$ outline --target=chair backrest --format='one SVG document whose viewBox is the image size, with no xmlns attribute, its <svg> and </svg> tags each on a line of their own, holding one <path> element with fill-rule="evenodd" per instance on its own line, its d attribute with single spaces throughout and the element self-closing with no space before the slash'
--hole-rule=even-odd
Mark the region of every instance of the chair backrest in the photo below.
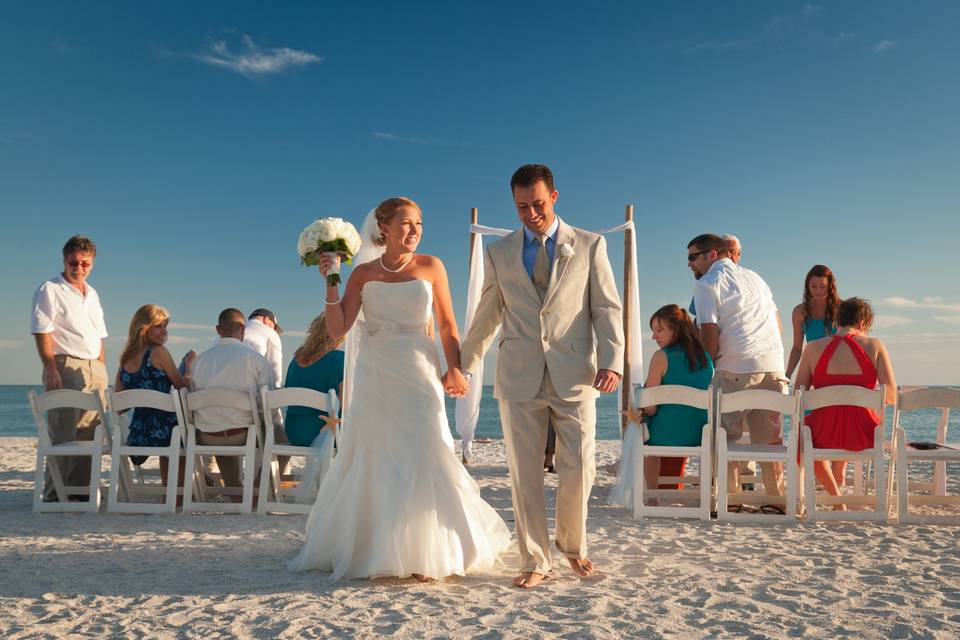
<svg viewBox="0 0 960 640">
<path fill-rule="evenodd" d="M 718 397 L 718 413 L 724 413 L 757 409 L 772 411 L 783 414 L 794 414 L 799 408 L 800 397 L 798 392 L 788 394 L 773 390 L 755 389 L 749 389 L 730 393 L 719 392 Z"/>
<path fill-rule="evenodd" d="M 859 407 L 875 410 L 880 417 L 882 425 L 884 418 L 884 408 L 885 388 L 882 384 L 876 389 L 869 389 L 854 385 L 838 385 L 809 390 L 802 390 L 802 402 L 804 411 L 810 411 L 824 407 L 841 405 Z"/>
<path fill-rule="evenodd" d="M 278 420 L 283 420 L 279 409 L 290 406 L 303 406 L 326 412 L 328 416 L 336 418 L 339 411 L 339 404 L 335 390 L 331 389 L 326 393 L 307 388 L 295 387 L 286 387 L 271 390 L 264 384 L 260 389 L 260 396 L 266 430 L 267 441 L 273 443 L 273 429 Z"/>
<path fill-rule="evenodd" d="M 38 440 L 44 447 L 52 444 L 47 417 L 47 411 L 72 408 L 97 412 L 104 434 L 108 440 L 110 436 L 110 431 L 106 419 L 106 412 L 100 394 L 95 392 L 86 392 L 70 389 L 60 389 L 43 392 L 39 394 L 32 390 L 28 392 L 28 399 L 38 431 Z"/>
<path fill-rule="evenodd" d="M 118 392 L 108 389 L 105 395 L 107 407 L 115 434 L 120 437 L 121 443 L 126 440 L 127 422 L 122 419 L 121 412 L 136 408 L 151 408 L 176 414 L 178 423 L 176 427 L 182 438 L 182 413 L 180 409 L 180 397 L 178 391 L 172 388 L 168 393 L 144 389 L 134 389 Z"/>
<path fill-rule="evenodd" d="M 640 407 L 647 407 L 665 404 L 675 404 L 693 407 L 710 411 L 711 405 L 712 388 L 703 390 L 681 385 L 660 385 L 647 388 L 637 387 L 635 391 L 635 406 Z"/>
<path fill-rule="evenodd" d="M 219 388 L 211 388 L 192 391 L 184 389 L 179 390 L 185 423 L 201 431 L 217 431 L 245 426 L 261 426 L 261 418 L 254 389 L 247 391 Z M 253 421 L 248 425 L 198 423 L 194 415 L 196 411 L 218 408 L 231 409 L 250 413 Z"/>
<path fill-rule="evenodd" d="M 898 387 L 898 401 L 897 406 L 900 411 L 911 411 L 920 409 L 933 408 L 960 410 L 960 389 L 948 388 L 910 388 Z"/>
</svg>

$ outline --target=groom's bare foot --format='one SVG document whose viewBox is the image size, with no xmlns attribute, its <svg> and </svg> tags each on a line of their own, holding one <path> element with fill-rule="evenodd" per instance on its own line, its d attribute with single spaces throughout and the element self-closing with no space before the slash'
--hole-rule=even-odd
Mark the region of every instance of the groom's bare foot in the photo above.
<svg viewBox="0 0 960 640">
<path fill-rule="evenodd" d="M 546 574 L 534 572 L 523 572 L 513 579 L 514 586 L 525 589 L 535 588 L 547 578 Z"/>
<path fill-rule="evenodd" d="M 582 559 L 568 558 L 571 567 L 580 577 L 590 577 L 595 571 L 595 567 L 591 561 L 587 559 Z"/>
<path fill-rule="evenodd" d="M 428 576 L 421 574 L 415 573 L 410 574 L 418 581 L 422 583 L 432 582 L 436 580 Z"/>
</svg>

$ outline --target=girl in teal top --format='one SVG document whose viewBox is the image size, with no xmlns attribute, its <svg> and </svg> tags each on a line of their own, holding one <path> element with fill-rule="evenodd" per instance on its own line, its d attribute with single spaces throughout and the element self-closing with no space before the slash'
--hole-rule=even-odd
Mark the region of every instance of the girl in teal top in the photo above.
<svg viewBox="0 0 960 640">
<path fill-rule="evenodd" d="M 338 398 L 342 397 L 342 385 L 344 377 L 344 352 L 335 349 L 343 342 L 330 339 L 326 331 L 324 314 L 320 314 L 310 325 L 303 345 L 296 351 L 287 371 L 285 387 L 304 387 L 325 393 L 332 389 L 337 392 Z M 287 408 L 284 424 L 287 437 L 291 444 L 298 446 L 310 446 L 319 434 L 325 423 L 320 417 L 327 413 L 315 409 L 298 406 L 291 406 Z"/>
<path fill-rule="evenodd" d="M 788 359 L 786 375 L 789 379 L 800 360 L 804 344 L 835 334 L 837 330 L 835 320 L 836 312 L 840 301 L 833 272 L 825 265 L 814 265 L 805 276 L 803 302 L 795 307 L 792 314 L 793 334 L 793 344 Z"/>
<path fill-rule="evenodd" d="M 650 324 L 655 342 L 661 348 L 652 356 L 645 388 L 664 384 L 688 386 L 698 389 L 708 389 L 715 369 L 712 360 L 700 344 L 692 321 L 686 310 L 674 304 L 662 307 L 651 317 Z M 695 446 L 700 444 L 703 426 L 707 423 L 707 411 L 681 405 L 666 404 L 641 408 L 647 422 L 650 438 L 646 444 L 656 446 Z M 660 457 L 647 457 L 644 461 L 644 470 L 647 486 L 654 487 L 659 485 Z"/>
</svg>

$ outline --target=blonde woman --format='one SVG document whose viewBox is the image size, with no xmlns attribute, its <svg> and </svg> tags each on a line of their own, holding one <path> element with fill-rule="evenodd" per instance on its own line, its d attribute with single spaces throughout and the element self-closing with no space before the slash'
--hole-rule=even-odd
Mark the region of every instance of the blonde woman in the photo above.
<svg viewBox="0 0 960 640">
<path fill-rule="evenodd" d="M 286 387 L 304 387 L 325 393 L 333 388 L 342 399 L 342 388 L 344 376 L 344 352 L 337 349 L 344 340 L 331 338 L 327 331 L 325 313 L 322 313 L 311 322 L 304 342 L 297 350 L 287 369 L 286 380 Z M 321 417 L 323 412 L 305 407 L 291 406 L 287 410 L 284 426 L 287 437 L 291 444 L 298 446 L 310 446 L 325 424 Z"/>
<path fill-rule="evenodd" d="M 169 314 L 164 308 L 154 304 L 147 304 L 137 309 L 130 323 L 127 342 L 121 355 L 114 390 L 145 389 L 168 393 L 172 386 L 179 389 L 186 384 L 179 372 L 170 353 L 164 346 L 168 336 L 167 329 Z M 169 445 L 173 427 L 176 423 L 175 413 L 144 407 L 138 407 L 133 410 L 127 442 L 130 446 L 151 446 L 164 447 Z M 162 479 L 166 485 L 168 458 L 160 458 Z M 146 456 L 131 456 L 132 464 L 139 465 L 146 461 Z"/>
</svg>

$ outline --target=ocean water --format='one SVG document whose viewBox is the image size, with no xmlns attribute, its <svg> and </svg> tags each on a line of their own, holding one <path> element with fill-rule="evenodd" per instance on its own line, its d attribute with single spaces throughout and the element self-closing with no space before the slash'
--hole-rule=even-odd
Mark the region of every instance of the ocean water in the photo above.
<svg viewBox="0 0 960 640">
<path fill-rule="evenodd" d="M 29 385 L 0 385 L 0 436 L 35 436 L 36 430 L 26 395 L 30 390 L 41 391 L 41 387 Z M 618 409 L 619 394 L 604 394 L 597 400 L 597 438 L 607 440 L 620 438 Z M 475 438 L 502 439 L 498 403 L 492 396 L 493 386 L 485 386 L 480 405 L 480 413 Z M 935 441 L 936 429 L 941 413 L 936 410 L 922 410 L 903 414 L 903 424 L 910 440 Z M 960 440 L 960 412 L 951 412 L 948 430 L 948 439 L 955 442 Z M 454 424 L 454 399 L 447 397 L 446 408 L 452 431 L 457 438 Z M 888 408 L 887 420 L 888 432 L 892 423 L 892 409 Z"/>
</svg>

